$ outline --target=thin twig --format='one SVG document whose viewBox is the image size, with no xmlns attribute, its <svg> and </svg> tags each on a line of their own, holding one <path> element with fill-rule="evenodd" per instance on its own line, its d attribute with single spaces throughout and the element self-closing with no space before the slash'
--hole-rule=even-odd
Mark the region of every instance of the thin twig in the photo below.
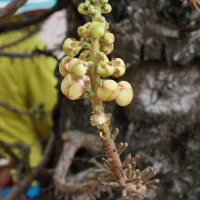
<svg viewBox="0 0 200 200">
<path fill-rule="evenodd" d="M 4 18 L 5 17 L 9 16 L 13 14 L 22 6 L 28 1 L 26 0 L 14 0 L 12 1 L 7 5 L 5 7 L 0 9 L 0 19 Z"/>
<path fill-rule="evenodd" d="M 18 165 L 20 162 L 21 161 L 19 157 L 18 159 L 18 156 L 12 151 L 10 146 L 9 143 L 3 142 L 5 141 L 0 140 L 0 147 L 3 148 L 6 153 L 9 154 L 14 162 L 15 165 Z"/>
<path fill-rule="evenodd" d="M 35 116 L 31 113 L 28 111 L 23 110 L 19 109 L 4 101 L 3 102 L 0 98 L 0 106 L 2 106 L 18 114 L 21 114 L 26 115 L 32 118 L 35 118 Z"/>
<path fill-rule="evenodd" d="M 50 159 L 53 148 L 53 147 L 55 140 L 55 135 L 52 135 L 48 142 L 48 143 L 45 149 L 43 157 L 38 166 L 29 174 L 17 185 L 12 190 L 3 200 L 12 200 L 17 198 L 23 192 L 27 189 L 33 180 L 35 180 L 40 173 L 41 170 L 45 167 L 49 160 Z"/>
<path fill-rule="evenodd" d="M 53 54 L 54 50 L 55 51 L 59 49 L 48 50 L 44 50 L 36 49 L 31 52 L 25 52 L 21 53 L 15 52 L 8 52 L 0 51 L 0 56 L 4 56 L 12 58 L 17 57 L 21 58 L 32 57 L 44 55 L 52 57 L 56 59 L 58 58 L 54 55 Z"/>
<path fill-rule="evenodd" d="M 24 21 L 12 22 L 1 22 L 0 25 L 0 30 L 12 30 L 19 29 L 23 27 L 29 26 L 31 25 L 40 23 L 47 18 L 52 14 L 57 11 L 62 10 L 60 9 L 66 8 L 68 1 L 69 0 L 64 0 L 66 1 L 57 1 L 57 4 L 50 9 L 37 16 L 30 19 Z"/>
<path fill-rule="evenodd" d="M 5 45 L 0 46 L 0 50 L 5 49 L 3 48 L 7 48 L 17 44 L 25 40 L 36 33 L 37 33 L 39 29 L 37 29 L 39 28 L 35 29 L 31 31 L 30 31 L 24 36 L 14 41 L 7 44 L 3 44 Z"/>
</svg>

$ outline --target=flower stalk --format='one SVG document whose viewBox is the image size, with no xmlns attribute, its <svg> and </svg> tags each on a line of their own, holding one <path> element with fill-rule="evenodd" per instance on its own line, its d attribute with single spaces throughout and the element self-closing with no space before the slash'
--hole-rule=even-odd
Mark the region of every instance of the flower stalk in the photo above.
<svg viewBox="0 0 200 200">
<path fill-rule="evenodd" d="M 108 4 L 108 0 L 85 0 L 85 3 L 81 3 L 77 10 L 84 15 L 90 15 L 93 20 L 78 28 L 78 33 L 81 38 L 80 42 L 72 38 L 66 39 L 63 45 L 63 49 L 67 56 L 60 62 L 60 73 L 65 77 L 62 84 L 62 91 L 69 99 L 73 100 L 88 97 L 91 101 L 93 110 L 93 114 L 90 119 L 93 126 L 97 126 L 97 135 L 101 142 L 102 146 L 92 146 L 93 150 L 98 151 L 105 151 L 106 157 L 101 160 L 106 164 L 109 177 L 99 177 L 99 179 L 104 185 L 113 189 L 121 190 L 122 194 L 122 199 L 129 199 L 129 197 L 135 197 L 139 200 L 143 198 L 148 186 L 154 189 L 154 184 L 158 183 L 157 179 L 151 182 L 150 179 L 156 174 L 151 167 L 140 172 L 140 170 L 136 169 L 136 163 L 140 156 L 136 155 L 133 159 L 129 153 L 122 165 L 120 158 L 120 156 L 129 144 L 120 142 L 117 149 L 114 142 L 119 132 L 117 127 L 111 135 L 109 127 L 111 114 L 104 113 L 104 107 L 103 100 L 105 102 L 114 100 L 120 106 L 127 106 L 131 101 L 133 97 L 133 91 L 131 86 L 127 81 L 122 81 L 118 83 L 111 79 L 103 80 L 100 77 L 111 77 L 118 78 L 124 75 L 126 69 L 124 61 L 120 58 L 116 58 L 109 61 L 107 54 L 111 53 L 114 46 L 113 44 L 115 39 L 113 34 L 108 31 L 109 26 L 102 14 L 110 13 L 112 9 L 110 4 Z M 73 58 L 83 49 L 86 49 L 80 54 L 79 58 Z"/>
</svg>

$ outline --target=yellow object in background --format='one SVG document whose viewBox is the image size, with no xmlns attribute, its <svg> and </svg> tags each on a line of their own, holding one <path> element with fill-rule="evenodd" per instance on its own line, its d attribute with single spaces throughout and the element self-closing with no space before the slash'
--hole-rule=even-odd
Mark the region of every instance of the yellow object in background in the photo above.
<svg viewBox="0 0 200 200">
<path fill-rule="evenodd" d="M 39 101 L 44 103 L 45 112 L 52 111 L 57 99 L 57 93 L 55 87 L 57 80 L 54 75 L 54 71 L 56 66 L 57 61 L 53 58 L 43 55 L 39 56 L 22 58 L 17 57 L 11 58 L 3 56 L 0 56 L 0 100 L 4 101 L 18 109 L 28 111 L 35 103 Z M 42 139 L 48 138 L 51 134 L 49 130 L 43 126 L 41 124 L 38 120 L 22 114 L 18 114 L 0 105 L 0 139 L 6 142 L 12 143 L 15 142 L 23 142 L 30 146 L 31 151 L 30 154 L 30 163 L 31 167 L 37 166 L 42 156 L 42 147 L 41 143 Z M 46 44 L 34 36 L 31 36 L 23 41 L 5 49 L 4 47 L 3 51 L 10 52 L 30 52 L 36 48 L 43 50 Z M 21 30 L 19 31 L 15 31 L 0 33 L 0 46 L 13 42 L 27 34 L 27 30 Z M 51 127 L 52 125 L 51 114 L 43 120 L 46 125 Z M 2 150 L 0 148 L 0 154 L 2 154 Z"/>
</svg>

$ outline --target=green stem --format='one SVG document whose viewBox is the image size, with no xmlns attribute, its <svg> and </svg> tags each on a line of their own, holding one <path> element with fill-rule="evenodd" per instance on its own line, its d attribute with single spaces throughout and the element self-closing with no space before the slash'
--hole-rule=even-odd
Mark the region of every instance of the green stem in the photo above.
<svg viewBox="0 0 200 200">
<path fill-rule="evenodd" d="M 92 99 L 93 111 L 96 112 L 95 110 L 95 106 L 99 105 L 102 106 L 102 101 L 98 98 L 97 93 L 98 85 L 94 82 L 98 79 L 100 79 L 100 77 L 97 73 L 97 66 L 99 62 L 98 59 L 98 53 L 100 48 L 100 44 L 99 39 L 97 39 L 91 38 L 91 43 L 92 47 L 91 54 L 91 58 L 94 63 L 94 67 L 91 67 L 90 72 L 91 87 L 93 91 L 94 95 L 93 94 Z M 97 9 L 97 13 L 93 16 L 92 17 L 92 21 L 96 21 L 101 15 L 100 8 L 98 5 L 96 8 Z"/>
</svg>

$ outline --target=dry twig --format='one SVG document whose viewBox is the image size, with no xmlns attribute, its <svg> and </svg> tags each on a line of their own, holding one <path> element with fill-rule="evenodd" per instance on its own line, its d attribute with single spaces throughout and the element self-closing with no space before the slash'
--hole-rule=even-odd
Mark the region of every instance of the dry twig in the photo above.
<svg viewBox="0 0 200 200">
<path fill-rule="evenodd" d="M 40 173 L 41 170 L 45 167 L 49 160 L 53 149 L 53 147 L 55 140 L 55 135 L 52 135 L 48 142 L 48 143 L 44 152 L 43 158 L 42 159 L 37 167 L 29 174 L 15 187 L 13 189 L 4 199 L 5 200 L 11 200 L 15 199 L 27 189 L 33 180 L 35 180 Z"/>
<path fill-rule="evenodd" d="M 8 5 L 3 8 L 0 9 L 0 19 L 4 18 L 5 17 L 9 16 L 13 14 L 22 6 L 28 1 L 26 0 L 14 0 L 12 1 L 8 4 Z"/>
</svg>

